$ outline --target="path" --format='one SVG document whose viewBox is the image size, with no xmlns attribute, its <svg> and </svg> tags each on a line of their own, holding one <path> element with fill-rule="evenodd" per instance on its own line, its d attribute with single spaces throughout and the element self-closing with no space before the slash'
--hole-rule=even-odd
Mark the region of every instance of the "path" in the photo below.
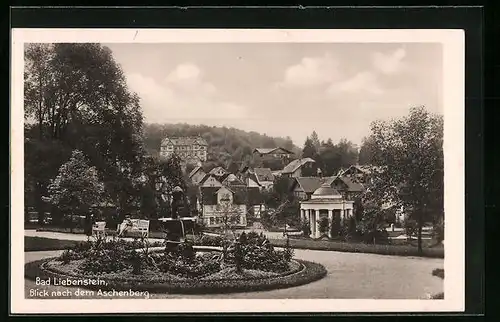
<svg viewBox="0 0 500 322">
<path fill-rule="evenodd" d="M 329 251 L 303 250 L 295 250 L 296 258 L 317 262 L 325 266 L 328 272 L 327 276 L 319 281 L 293 288 L 261 292 L 239 293 L 206 296 L 198 295 L 152 294 L 150 298 L 210 298 L 255 299 L 327 299 L 423 299 L 429 294 L 435 294 L 443 291 L 443 281 L 431 274 L 434 268 L 443 268 L 443 259 L 389 256 L 372 254 L 350 253 L 345 253 Z M 25 252 L 25 261 L 30 262 L 35 260 L 59 255 L 62 251 L 51 251 L 47 252 Z M 26 280 L 25 288 L 28 295 L 30 288 L 36 287 L 32 281 Z"/>
</svg>

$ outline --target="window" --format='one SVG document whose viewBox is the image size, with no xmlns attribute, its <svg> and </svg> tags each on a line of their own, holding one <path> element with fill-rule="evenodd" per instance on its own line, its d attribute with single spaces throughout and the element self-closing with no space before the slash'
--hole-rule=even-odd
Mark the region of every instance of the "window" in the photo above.
<svg viewBox="0 0 500 322">
<path fill-rule="evenodd" d="M 209 223 L 210 225 L 214 225 L 215 223 L 215 218 L 213 217 L 209 217 Z"/>
</svg>

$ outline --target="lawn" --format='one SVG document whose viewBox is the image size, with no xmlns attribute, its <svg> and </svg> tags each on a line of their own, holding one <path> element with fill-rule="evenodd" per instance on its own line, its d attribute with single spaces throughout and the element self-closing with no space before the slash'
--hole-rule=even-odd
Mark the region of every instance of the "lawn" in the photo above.
<svg viewBox="0 0 500 322">
<path fill-rule="evenodd" d="M 62 250 L 73 246 L 81 242 L 78 241 L 68 240 L 62 240 L 47 238 L 40 237 L 36 237 L 24 236 L 24 251 L 41 251 L 58 250 Z"/>
</svg>

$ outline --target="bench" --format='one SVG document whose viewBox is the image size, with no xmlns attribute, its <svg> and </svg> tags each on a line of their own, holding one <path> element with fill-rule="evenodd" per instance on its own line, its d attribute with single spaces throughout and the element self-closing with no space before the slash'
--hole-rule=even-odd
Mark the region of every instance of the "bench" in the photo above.
<svg viewBox="0 0 500 322">
<path fill-rule="evenodd" d="M 106 226 L 106 222 L 102 221 L 101 222 L 97 222 L 93 224 L 92 229 L 92 235 L 101 236 L 105 236 L 106 234 L 106 230 L 105 232 Z"/>
<path fill-rule="evenodd" d="M 127 220 L 120 224 L 118 228 L 118 236 L 122 236 L 125 232 L 139 233 L 141 237 L 146 237 L 146 239 L 149 235 L 149 230 L 150 222 L 149 220 L 131 219 L 132 220 Z"/>
</svg>

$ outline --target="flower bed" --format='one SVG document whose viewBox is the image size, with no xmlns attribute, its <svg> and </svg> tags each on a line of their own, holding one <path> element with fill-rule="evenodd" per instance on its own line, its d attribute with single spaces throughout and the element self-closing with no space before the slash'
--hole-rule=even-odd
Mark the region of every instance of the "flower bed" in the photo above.
<svg viewBox="0 0 500 322">
<path fill-rule="evenodd" d="M 213 294 L 257 291 L 261 291 L 299 286 L 316 281 L 326 276 L 327 272 L 322 265 L 308 261 L 296 260 L 296 264 L 299 269 L 291 273 L 285 275 L 273 276 L 242 276 L 240 279 L 230 275 L 228 278 L 220 279 L 221 275 L 213 275 L 211 278 L 207 277 L 199 279 L 182 279 L 169 276 L 165 276 L 159 277 L 156 273 L 150 274 L 146 272 L 142 277 L 136 276 L 130 272 L 125 273 L 118 276 L 108 275 L 106 281 L 107 285 L 96 286 L 92 285 L 86 286 L 90 289 L 113 290 L 119 291 L 124 290 L 135 289 L 152 293 L 202 294 Z M 76 278 L 77 276 L 63 274 L 47 267 L 47 263 L 55 259 L 51 258 L 25 264 L 25 277 L 33 280 L 37 277 L 44 279 L 57 277 L 62 278 Z M 247 271 L 248 274 L 253 274 Z"/>
<path fill-rule="evenodd" d="M 294 251 L 288 248 L 282 251 L 274 249 L 266 237 L 255 234 L 243 234 L 238 241 L 224 240 L 222 248 L 207 247 L 204 252 L 188 243 L 172 244 L 156 247 L 141 241 L 128 242 L 123 240 L 98 239 L 80 243 L 67 250 L 58 257 L 43 261 L 27 264 L 26 271 L 27 277 L 44 276 L 64 277 L 75 279 L 104 279 L 107 283 L 105 288 L 101 284 L 100 289 L 109 289 L 122 290 L 132 287 L 140 287 L 142 291 L 187 293 L 186 292 L 218 293 L 288 287 L 303 284 L 320 278 L 327 274 L 322 265 L 292 260 Z M 38 271 L 38 275 L 33 275 L 33 271 Z"/>
</svg>

